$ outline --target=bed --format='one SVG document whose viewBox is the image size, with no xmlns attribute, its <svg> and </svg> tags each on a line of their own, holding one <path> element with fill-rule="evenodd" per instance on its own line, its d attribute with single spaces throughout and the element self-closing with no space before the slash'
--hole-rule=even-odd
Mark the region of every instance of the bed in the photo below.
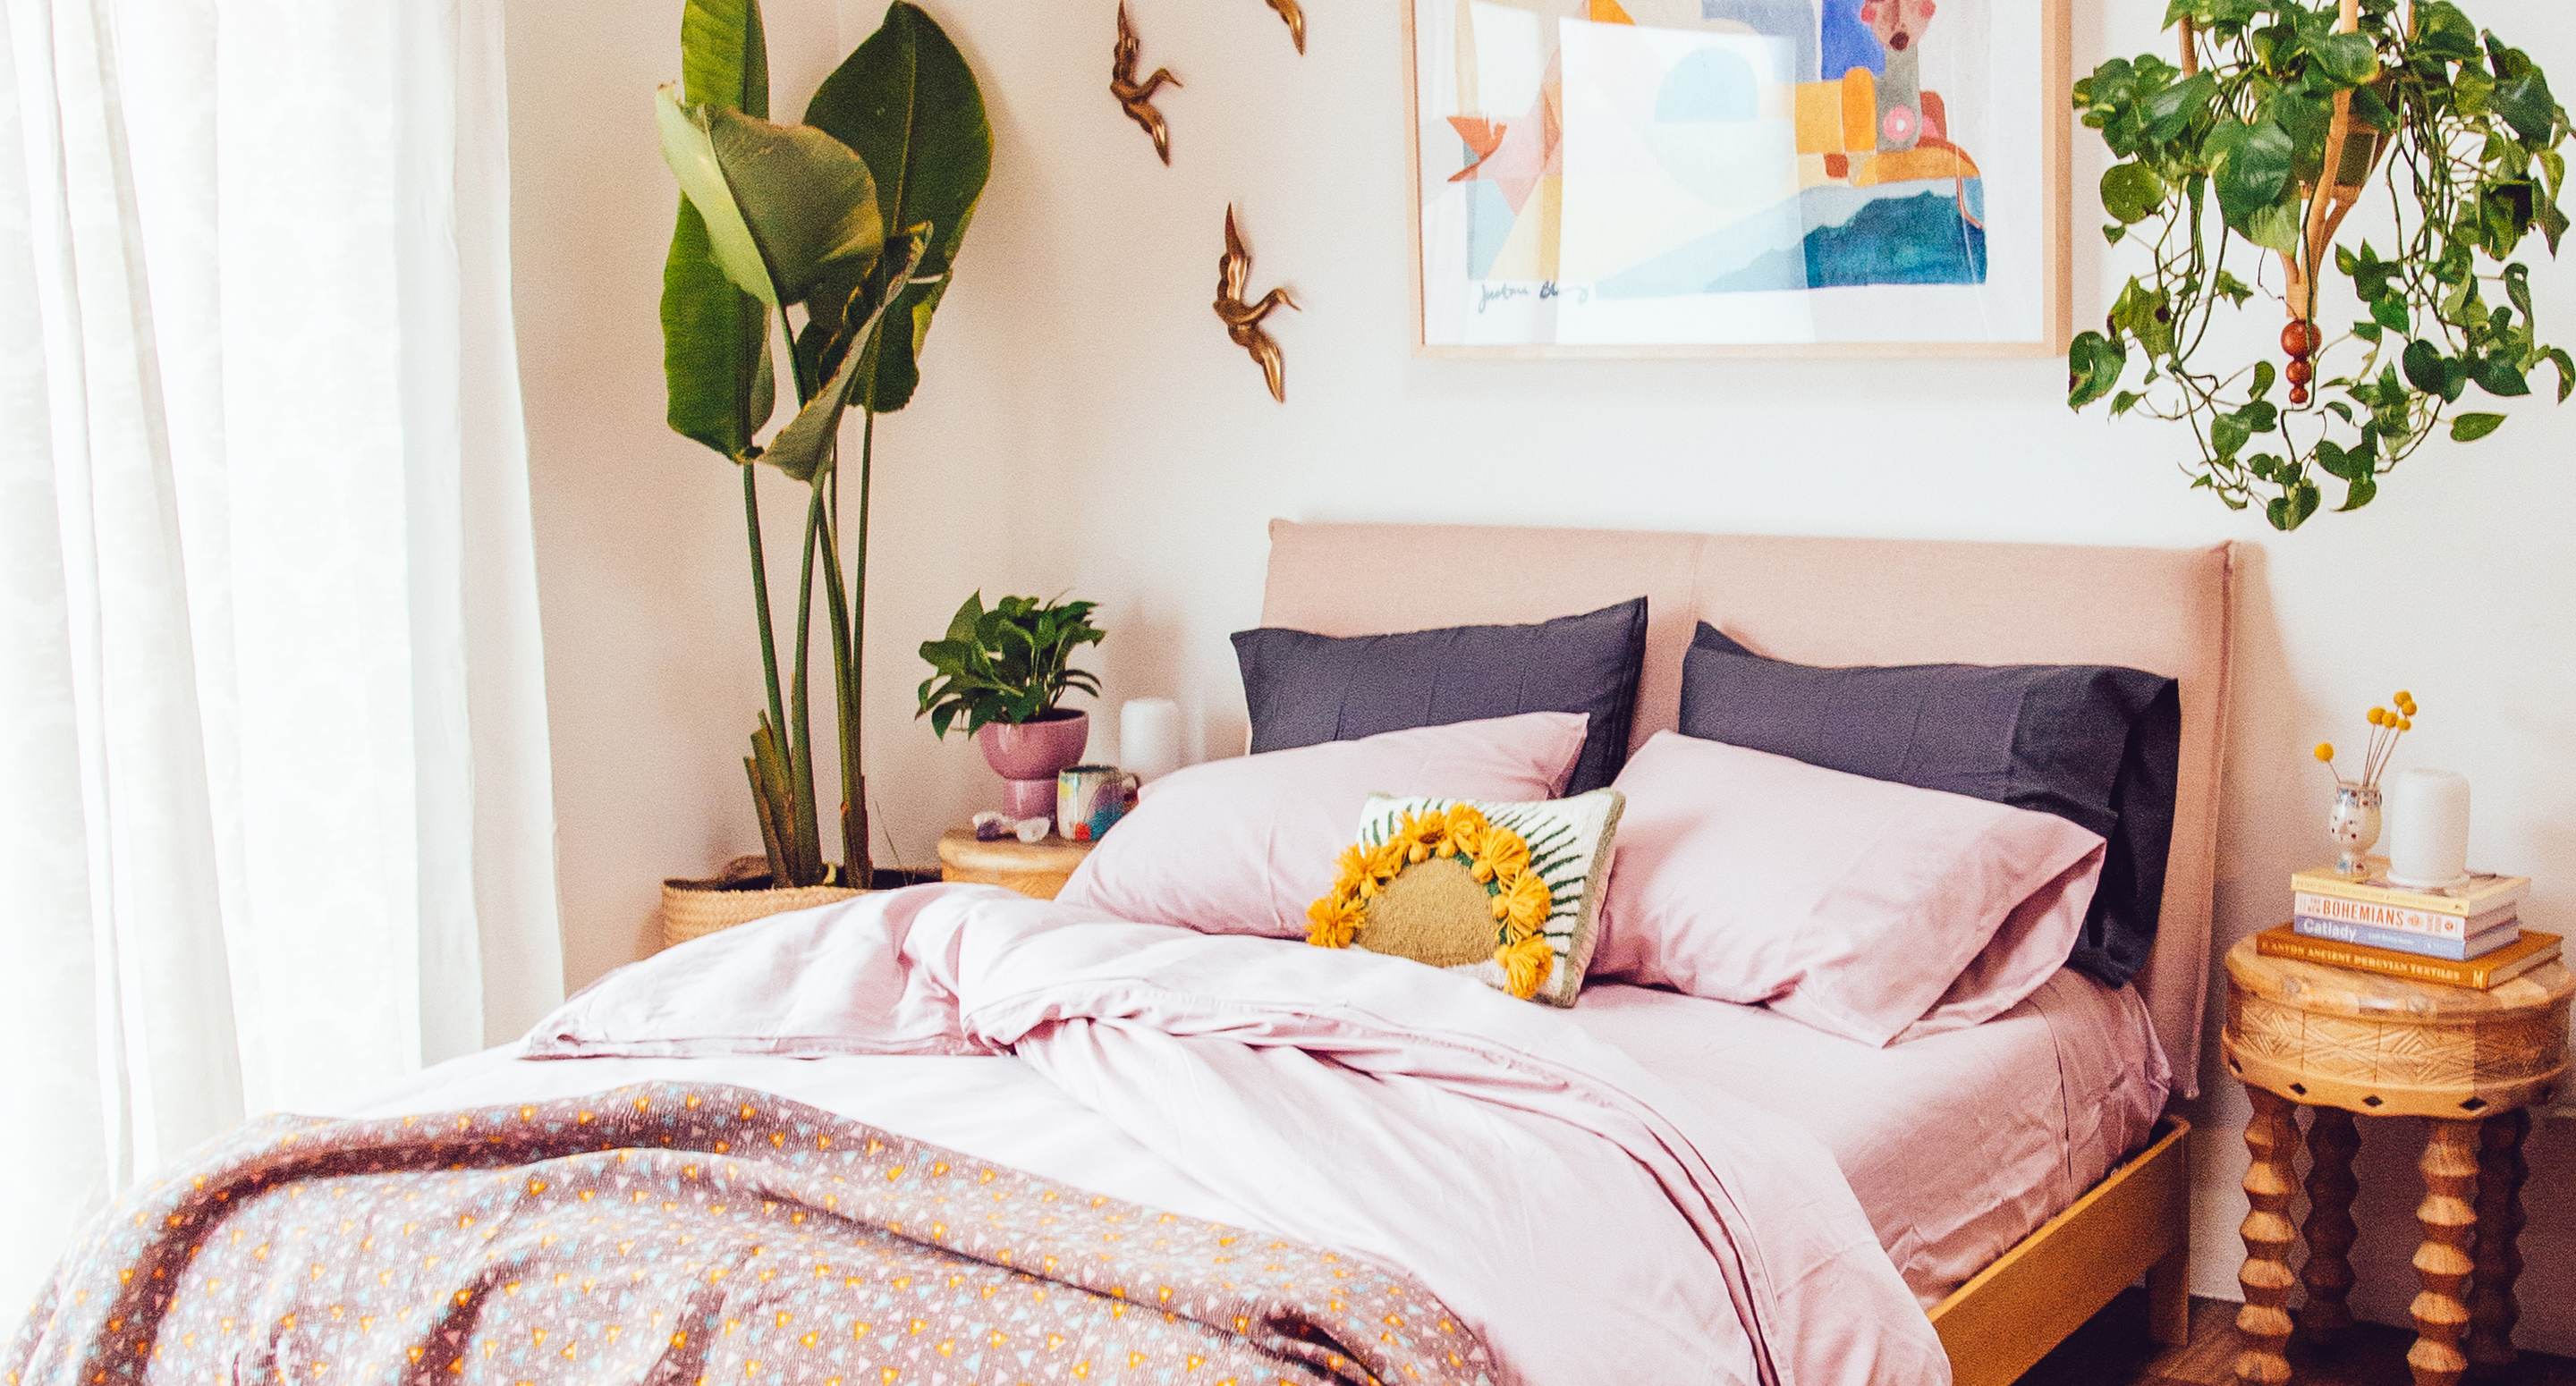
<svg viewBox="0 0 2576 1386">
<path fill-rule="evenodd" d="M 830 1140 L 828 1116 L 935 1153 L 913 1156 L 946 1176 L 954 1163 L 980 1162 L 980 1178 L 1047 1192 L 1091 1191 L 1094 1208 L 1160 1210 L 1161 1223 L 1220 1230 L 1259 1227 L 1322 1249 L 1296 1263 L 1325 1276 L 1346 1276 L 1334 1249 L 1371 1264 L 1420 1260 L 1433 1213 L 1352 1194 L 1321 1210 L 1283 1201 L 1281 1190 L 1303 1175 L 1295 1114 L 1348 1098 L 1280 1065 L 1322 1053 L 1391 1089 L 1418 1088 L 1425 1073 L 1545 1120 L 1499 1136 L 1497 1147 L 1545 1157 L 1548 1134 L 1569 1123 L 1611 1126 L 1651 1183 L 1716 1189 L 1706 1208 L 1671 1226 L 1620 1225 L 1637 1236 L 1636 1251 L 1586 1246 L 1586 1239 L 1531 1215 L 1520 1250 L 1548 1248 L 1594 1266 L 1640 1256 L 1690 1256 L 1694 1246 L 1751 1238 L 1751 1262 L 1743 1251 L 1703 1291 L 1742 1303 L 1747 1264 L 1784 1265 L 1781 1248 L 1813 1253 L 1814 1286 L 1781 1297 L 1848 1295 L 1888 1321 L 1892 1295 L 1926 1317 L 1953 1379 L 1974 1386 L 2011 1381 L 2124 1287 L 2145 1275 L 2154 1330 L 2165 1341 L 2180 1341 L 2186 1249 L 2185 1126 L 2161 1111 L 2167 1094 L 2186 1095 L 2198 1067 L 2199 1007 L 2205 983 L 2221 710 L 2225 707 L 2229 553 L 1422 527 L 1275 524 L 1263 623 L 1331 635 L 1381 633 L 1478 622 L 1534 621 L 1646 594 L 1651 613 L 1633 746 L 1673 726 L 1684 647 L 1701 620 L 1780 658 L 1826 663 L 2121 663 L 2180 679 L 2182 740 L 2166 891 L 2154 949 L 2135 986 L 2113 989 L 2067 970 L 1986 1023 L 1884 1049 L 1809 1030 L 1777 1013 L 1621 984 L 1590 987 L 1570 1016 L 1616 1082 L 1533 1093 L 1528 1070 L 1479 1065 L 1452 1048 L 1426 1067 L 1417 1054 L 1396 1065 L 1385 1033 L 1355 1037 L 1314 1018 L 1355 996 L 1364 1014 L 1372 986 L 1415 1003 L 1406 964 L 1371 969 L 1357 983 L 1335 960 L 1297 949 L 1257 994 L 1207 986 L 1225 1005 L 1174 1011 L 1173 1035 L 1223 1012 L 1229 1035 L 1244 1033 L 1239 1014 L 1278 995 L 1305 995 L 1301 1004 L 1273 1008 L 1256 1019 L 1268 1044 L 1227 1053 L 1257 1074 L 1255 1097 L 1288 1105 L 1250 1118 L 1267 1121 L 1286 1150 L 1202 1147 L 1184 1130 L 1175 1108 L 1116 1086 L 1137 1065 L 1176 1063 L 1167 1035 L 1122 1056 L 1112 1021 L 1175 1010 L 1155 988 L 1222 953 L 1226 941 L 1135 936 L 1132 955 L 1102 955 L 1105 921 L 1065 930 L 1036 903 L 928 886 L 899 911 L 887 905 L 889 946 L 924 950 L 910 973 L 886 970 L 891 955 L 854 960 L 793 949 L 839 947 L 849 931 L 782 921 L 763 936 L 795 946 L 756 957 L 747 946 L 677 954 L 619 976 L 643 976 L 660 964 L 671 985 L 716 987 L 693 1022 L 670 1022 L 669 992 L 640 992 L 619 1021 L 629 1037 L 663 1024 L 665 1034 L 698 1035 L 708 1005 L 728 1015 L 771 1004 L 774 992 L 806 989 L 796 1018 L 781 1014 L 734 1028 L 774 1035 L 784 1028 L 815 1028 L 811 1012 L 849 995 L 903 992 L 903 1004 L 937 1000 L 951 1029 L 909 1031 L 891 1020 L 845 1052 L 745 1042 L 738 1036 L 710 1048 L 699 1040 L 594 1047 L 579 1062 L 531 1063 L 507 1048 L 435 1068 L 322 1115 L 372 1142 L 323 1159 L 329 1166 L 315 1197 L 340 1198 L 358 1172 L 391 1168 L 386 1151 L 436 1147 L 417 1177 L 468 1167 L 480 1142 L 533 1141 L 579 1136 L 574 1128 L 619 1115 L 595 1100 L 609 1089 L 636 1094 L 637 1132 L 679 1129 L 669 1124 L 711 1119 L 776 1146 Z M 560 1319 L 532 1319 L 505 1345 L 495 1330 L 515 1308 L 522 1275 L 534 1287 L 556 1235 L 548 1230 L 511 1267 L 479 1278 L 454 1298 L 463 1308 L 427 1315 L 408 1370 L 389 1358 L 390 1380 L 529 1380 L 552 1323 L 563 1358 L 622 1350 Z M 211 1274 L 210 1265 L 267 1268 L 269 1241 L 248 1248 L 238 1227 L 231 1241 L 196 1267 L 120 1242 L 122 1226 L 104 1227 L 92 1243 L 92 1262 L 106 1267 L 122 1258 L 122 1307 L 97 1309 L 84 1339 L 80 1313 L 61 1300 L 22 1332 L 12 1386 L 51 1357 L 61 1374 L 86 1378 L 82 1363 L 124 1351 L 159 1355 L 168 1342 L 118 1338 L 151 1278 Z M 1868 1380 L 1872 1363 L 1906 1351 L 1903 1333 L 1832 1322 L 1829 1308 L 1798 1321 L 1812 1326 L 1795 1341 L 1767 1343 L 1748 1316 L 1741 1334 L 1750 1344 L 1742 1379 Z M 1143 1347 L 1117 1362 L 1087 1356 L 1077 1365 L 1013 1341 L 1004 1358 L 1007 1325 L 992 1328 L 993 1359 L 950 1359 L 955 1339 L 913 1342 L 906 1350 L 922 1374 L 901 1379 L 982 1380 L 1013 1362 L 1032 1379 L 1195 1380 L 1196 1354 L 1185 1369 L 1150 1365 Z M 371 1346 L 328 1306 L 331 1327 L 286 1313 L 252 1359 L 255 1375 L 295 1368 L 303 1376 Z M 814 1301 L 779 1308 L 775 1325 L 709 1317 L 707 1332 L 767 1334 L 775 1327 L 775 1351 L 723 1359 L 744 1362 L 739 1379 L 848 1386 L 823 1367 L 787 1361 Z M 1827 1249 L 1828 1236 L 1762 1241 L 1735 1203 L 1851 1201 L 1868 1222 Z M 274 1186 L 272 1172 L 205 1193 L 207 1174 L 171 1179 L 134 1219 L 178 1227 L 192 1219 L 211 1232 L 240 1191 Z M 1502 1052 L 1516 1054 L 1562 1032 L 1495 1011 L 1494 1018 L 1444 993 L 1421 1033 L 1435 1038 L 1501 1030 Z M 1453 1318 L 1489 1313 L 1482 1287 L 1391 1279 L 1373 1292 L 1389 1340 L 1433 1331 L 1401 1325 L 1424 1286 L 1457 1302 L 1462 1312 L 1436 1316 L 1446 1335 Z M 1354 1339 L 1344 1330 L 1328 1344 L 1312 1325 L 1271 1341 L 1282 1361 L 1294 1358 L 1321 1380 L 1364 1369 L 1344 1363 Z M 547 1180 L 506 1165 L 502 1191 L 453 1205 L 447 1231 L 472 1246 L 470 1227 L 498 1217 L 493 1200 L 542 1197 Z M 278 1212 L 279 1245 L 292 1233 L 298 1278 L 277 1270 L 278 1286 L 352 1278 L 331 1257 L 302 1254 L 309 1217 Z M 264 1171 L 292 1158 L 297 1139 L 319 1139 L 321 1120 L 254 1133 L 225 1159 L 264 1161 Z M 628 1176 L 581 1164 L 602 1147 L 560 1145 L 569 1162 L 543 1168 L 589 1169 L 571 1215 L 590 1206 L 591 1194 L 622 1194 Z M 1599 1353 L 1585 1344 L 1598 1325 L 1560 1325 L 1513 1347 L 1529 1363 L 1549 1352 Z M 1445 1359 L 1466 1374 L 1441 1379 L 1539 1379 L 1547 1374 L 1474 1354 Z M 1803 1168 L 1753 1168 L 1740 1147 L 1764 1142 L 1812 1151 Z M 1418 1135 L 1399 1120 L 1346 1148 L 1384 1159 Z M 1490 1190 L 1464 1189 L 1450 1216 L 1511 1221 Z M 814 1192 L 775 1181 L 741 1207 L 802 1208 Z M 554 1285 L 613 1269 L 624 1248 L 559 1264 Z M 341 1218 L 341 1233 L 370 1247 L 401 1220 Z M 1123 1320 L 1135 1276 L 1089 1289 Z M 1641 1311 L 1626 1332 L 1649 1333 L 1686 1303 L 1686 1296 Z M 1415 1094 L 1413 1111 L 1461 1119 L 1448 1091 Z M 1015 1293 L 1038 1272 L 1024 1260 L 980 1291 Z M 1371 1359 L 1365 1370 L 1378 1379 L 1415 1376 L 1417 1359 Z M 1167 1324 L 1175 1286 L 1215 1301 L 1216 1289 L 1169 1276 L 1158 1305 Z M 727 1112 L 700 1112 L 707 1094 L 741 1093 L 741 1128 Z M 670 1188 L 711 1176 L 698 1162 L 663 1170 Z M 694 1275 L 753 1274 L 773 1263 L 739 1260 Z M 453 1115 L 454 1131 L 415 1129 L 424 1113 Z M 1589 1191 L 1557 1189 L 1561 1208 L 1582 1208 Z M 1181 1074 L 1181 1086 L 1216 1082 L 1216 1068 Z M 972 1257 L 945 1273 L 950 1287 L 968 1283 Z M 1129 964 L 1129 956 L 1170 958 L 1162 973 Z M 878 1164 L 888 1182 L 906 1176 L 906 1164 Z M 1220 1108 L 1247 1088 L 1198 1098 Z M 1054 986 L 1040 1012 L 1020 999 Z M 1682 1295 L 1682 1289 L 1645 1280 L 1650 1294 Z M 580 1219 L 550 1214 L 545 1227 L 576 1227 Z M 734 1154 L 719 1140 L 703 1165 Z M 959 1044 L 957 1015 L 979 1043 Z M 1355 1311 L 1337 1297 L 1329 1307 L 1346 1318 Z M 186 1337 L 213 1336 L 208 1318 Z"/>
<path fill-rule="evenodd" d="M 1274 521 L 1262 623 L 1338 635 L 1553 618 L 1646 593 L 1652 618 L 1631 746 L 1675 725 L 1684 654 L 1697 622 L 1708 621 L 1780 658 L 1816 665 L 2080 662 L 2125 665 L 2169 675 L 2181 682 L 2182 740 L 2170 862 L 2156 949 L 2133 989 L 2150 1014 L 2176 1098 L 2196 1097 L 2207 977 L 2220 774 L 2232 639 L 2233 545 L 2167 550 L 1800 537 L 1304 523 Z M 2154 1340 L 2176 1346 L 2187 1340 L 2187 1122 L 2166 1116 L 2144 1149 L 1932 1306 L 1931 1313 L 1961 1386 L 1999 1386 L 2018 1377 L 2129 1284 L 2146 1277 Z"/>
</svg>

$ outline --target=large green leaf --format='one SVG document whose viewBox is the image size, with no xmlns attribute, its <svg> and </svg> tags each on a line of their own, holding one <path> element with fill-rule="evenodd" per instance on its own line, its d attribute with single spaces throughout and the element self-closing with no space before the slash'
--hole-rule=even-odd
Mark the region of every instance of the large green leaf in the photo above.
<svg viewBox="0 0 2576 1386">
<path fill-rule="evenodd" d="M 2106 169 L 2100 181 L 2100 194 L 2105 211 L 2123 224 L 2134 224 L 2154 215 L 2166 196 L 2166 188 L 2154 172 L 2141 163 L 2123 161 Z"/>
<path fill-rule="evenodd" d="M 2069 407 L 2078 410 L 2112 393 L 2116 387 L 2126 364 L 2126 352 L 2121 343 L 2096 332 L 2081 333 L 2069 346 Z"/>
<path fill-rule="evenodd" d="M 663 87 L 657 103 L 665 156 L 685 194 L 705 217 L 715 259 L 736 285 L 774 308 L 799 304 L 821 284 L 854 282 L 864 276 L 882 252 L 884 240 L 873 180 L 866 165 L 837 139 L 809 127 L 784 127 L 719 106 L 680 104 L 672 86 Z"/>
<path fill-rule="evenodd" d="M 748 460 L 758 429 L 765 425 L 775 407 L 775 387 L 769 344 L 769 313 L 764 303 L 735 287 L 715 260 L 705 223 L 695 204 L 683 198 L 666 266 L 661 312 L 664 339 L 668 424 L 677 432 L 738 461 Z"/>
<path fill-rule="evenodd" d="M 766 305 L 734 284 L 716 259 L 708 225 L 696 202 L 683 197 L 667 261 L 661 305 L 669 422 L 674 430 L 739 461 L 748 455 L 775 402 Z M 682 20 L 683 74 L 691 102 L 725 106 L 765 118 L 768 100 L 765 43 L 757 0 L 688 0 Z"/>
<path fill-rule="evenodd" d="M 863 354 L 850 351 L 822 390 L 809 399 L 762 457 L 796 480 L 810 482 L 833 463 L 833 448 L 844 412 L 853 405 L 862 376 Z M 923 255 L 921 238 L 917 235 L 910 240 L 888 246 L 887 267 L 894 283 L 904 283 Z M 864 336 L 886 315 L 888 301 L 881 297 L 876 308 L 854 326 L 857 334 Z"/>
<path fill-rule="evenodd" d="M 780 299 L 756 241 L 719 164 L 709 126 L 712 106 L 684 104 L 676 85 L 666 84 L 657 91 L 656 113 L 663 154 L 687 200 L 698 208 L 707 231 L 711 256 L 731 283 L 773 309 L 780 306 Z"/>
<path fill-rule="evenodd" d="M 2224 120 L 2211 134 L 2206 144 L 2213 184 L 2228 224 L 2242 230 L 2255 215 L 2278 201 L 2293 167 L 2293 143 L 2287 131 L 2273 120 L 2250 123 Z"/>
<path fill-rule="evenodd" d="M 930 234 L 916 278 L 926 281 L 906 287 L 862 364 L 867 384 L 858 404 L 877 412 L 893 412 L 907 403 L 918 380 L 917 354 L 941 299 L 991 169 L 992 136 L 978 84 L 960 52 L 928 14 L 907 0 L 895 0 L 879 29 L 824 82 L 807 108 L 806 121 L 852 148 L 876 175 L 879 212 L 888 229 L 930 225 Z"/>
<path fill-rule="evenodd" d="M 868 273 L 884 250 L 885 233 L 870 167 L 828 133 L 807 126 L 785 127 L 719 107 L 708 112 L 710 132 L 719 167 L 752 232 L 783 305 L 799 303 L 824 284 L 852 282 Z"/>
<path fill-rule="evenodd" d="M 768 76 L 762 20 L 757 0 L 687 0 L 682 19 L 682 72 L 689 104 L 722 106 L 764 119 L 768 117 Z"/>
<path fill-rule="evenodd" d="M 2554 124 L 2556 107 L 2543 76 L 2536 71 L 2524 77 L 2499 84 L 2494 93 L 2494 107 L 2517 132 L 2527 139 L 2537 141 L 2546 139 Z"/>
</svg>

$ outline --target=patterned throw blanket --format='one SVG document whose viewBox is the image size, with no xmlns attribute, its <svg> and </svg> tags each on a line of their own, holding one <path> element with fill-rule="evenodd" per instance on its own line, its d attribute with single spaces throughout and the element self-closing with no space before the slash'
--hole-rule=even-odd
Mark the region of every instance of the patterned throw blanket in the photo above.
<svg viewBox="0 0 2576 1386">
<path fill-rule="evenodd" d="M 1156 1383 L 1160 1386 L 1491 1382 L 1485 1349 L 1428 1291 L 1377 1266 L 1258 1233 L 1178 1217 L 1052 1183 L 758 1092 L 728 1086 L 653 1084 L 568 1101 L 356 1123 L 270 1117 L 212 1145 L 103 1216 L 64 1262 L 0 1363 L 0 1386 L 133 1386 L 146 1381 L 234 1386 L 982 1386 L 986 1383 Z"/>
</svg>

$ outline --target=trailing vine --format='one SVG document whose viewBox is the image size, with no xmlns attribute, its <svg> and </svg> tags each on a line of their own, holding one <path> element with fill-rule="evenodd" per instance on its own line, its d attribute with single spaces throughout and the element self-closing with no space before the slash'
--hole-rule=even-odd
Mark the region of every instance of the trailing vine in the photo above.
<svg viewBox="0 0 2576 1386">
<path fill-rule="evenodd" d="M 2468 443 L 2496 432 L 2503 414 L 2455 408 L 2471 385 L 2496 398 L 2525 396 L 2542 361 L 2553 366 L 2560 402 L 2576 389 L 2576 359 L 2537 338 L 2527 265 L 2511 257 L 2535 228 L 2554 254 L 2570 220 L 2559 208 L 2570 123 L 2538 66 L 2445 0 L 2350 0 L 2315 8 L 2295 0 L 2172 0 L 2165 23 L 2182 36 L 2183 66 L 2152 54 L 2107 61 L 2074 86 L 2074 105 L 2116 158 L 2099 185 L 2113 245 L 2134 237 L 2152 248 L 2152 268 L 2126 281 L 2100 332 L 2085 331 L 2070 346 L 2069 403 L 2189 423 L 2200 448 L 2191 483 L 2239 510 L 2260 500 L 2273 527 L 2294 530 L 2322 505 L 2321 481 L 2341 481 L 2343 512 L 2369 504 L 2383 475 L 2418 450 L 2448 418 L 2450 437 Z M 2213 363 L 2212 327 L 2259 295 L 2278 299 L 2289 315 L 2279 343 L 2288 362 Z M 2335 243 L 2334 230 L 2360 197 L 2383 194 L 2397 230 L 2389 252 Z M 2361 313 L 2347 328 L 2326 327 L 2319 289 L 2330 273 L 2348 285 Z M 2133 354 L 2144 359 L 2136 388 L 2121 388 Z"/>
</svg>

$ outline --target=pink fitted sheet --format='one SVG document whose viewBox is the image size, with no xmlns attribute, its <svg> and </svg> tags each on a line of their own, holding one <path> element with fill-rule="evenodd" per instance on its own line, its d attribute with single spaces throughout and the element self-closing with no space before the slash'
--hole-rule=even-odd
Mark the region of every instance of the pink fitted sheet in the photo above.
<svg viewBox="0 0 2576 1386">
<path fill-rule="evenodd" d="M 1625 1051 L 1683 1094 L 1730 1092 L 1808 1129 L 1829 1148 L 1907 1285 L 1927 1308 L 2076 1197 L 2143 1141 L 2164 1101 L 2162 1055 L 2139 997 L 2063 971 L 2027 1001 L 1982 1025 L 1880 1050 L 1822 1033 L 1766 1010 L 1614 984 L 1588 988 L 1571 1016 L 1594 1036 Z M 650 1080 L 730 1083 L 766 1091 L 1032 1173 L 1190 1216 L 1254 1227 L 1262 1221 L 1138 1143 L 1013 1058 L 857 1056 L 811 1059 L 747 1056 L 529 1062 L 511 1045 L 448 1062 L 315 1114 L 340 1117 L 392 1116 L 577 1095 Z"/>
<path fill-rule="evenodd" d="M 1614 1045 L 1684 1093 L 1716 1086 L 1796 1123 L 1828 1146 L 1904 1280 L 1927 1309 L 2065 1207 L 2145 1142 L 2165 1102 L 2169 1075 L 2145 1005 L 2133 988 L 2112 989 L 2063 969 L 2027 1000 L 1983 1024 L 1881 1049 L 1819 1032 L 1768 1010 L 1619 985 L 1588 987 L 1572 1014 L 1594 1037 Z"/>
</svg>

